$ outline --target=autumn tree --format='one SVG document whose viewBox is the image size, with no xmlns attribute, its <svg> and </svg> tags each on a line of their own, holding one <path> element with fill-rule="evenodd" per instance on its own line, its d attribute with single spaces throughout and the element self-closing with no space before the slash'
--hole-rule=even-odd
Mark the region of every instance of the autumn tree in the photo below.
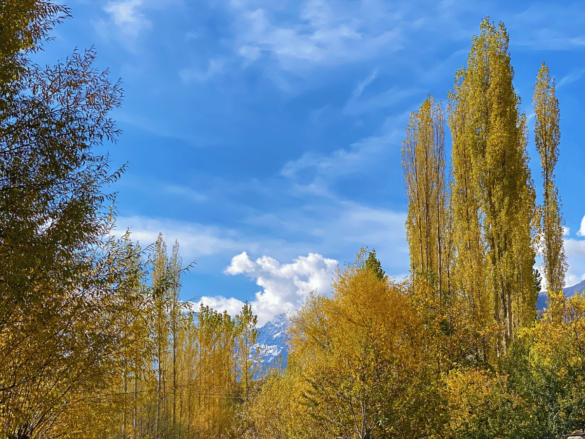
<svg viewBox="0 0 585 439">
<path fill-rule="evenodd" d="M 248 399 L 251 387 L 259 366 L 259 359 L 254 357 L 254 347 L 258 334 L 256 329 L 257 321 L 257 317 L 253 314 L 251 305 L 246 303 L 241 312 L 236 318 L 236 334 L 238 346 L 237 362 L 236 367 L 239 373 L 239 380 L 244 400 Z"/>
<path fill-rule="evenodd" d="M 133 293 L 126 285 L 128 263 L 124 244 L 110 236 L 114 220 L 113 197 L 104 188 L 117 179 L 121 171 L 111 170 L 107 154 L 96 153 L 96 148 L 116 139 L 118 131 L 109 113 L 120 105 L 122 93 L 119 83 L 112 83 L 106 73 L 94 69 L 95 50 L 79 51 L 53 66 L 41 67 L 32 61 L 31 54 L 41 49 L 50 29 L 69 14 L 67 7 L 44 1 L 8 1 L 0 4 L 0 89 L 0 193 L 0 354 L 4 359 L 0 365 L 0 435 L 11 437 L 50 437 L 79 395 L 106 387 L 111 373 L 116 373 L 128 332 L 122 329 L 133 312 Z"/>
<path fill-rule="evenodd" d="M 420 376 L 417 372 L 423 363 L 418 356 L 420 351 L 412 344 L 416 338 L 408 329 L 420 327 L 404 289 L 400 286 L 377 278 L 366 265 L 366 252 L 362 250 L 353 264 L 340 271 L 333 285 L 333 297 L 312 296 L 292 320 L 290 361 L 301 371 L 306 387 L 303 393 L 308 417 L 313 419 L 314 427 L 331 437 L 360 438 L 402 437 L 405 432 L 422 426 L 416 422 L 420 399 L 416 396 L 421 388 Z"/>
<path fill-rule="evenodd" d="M 0 89 L 4 98 L 0 103 L 0 109 L 4 110 L 13 93 L 18 86 L 17 79 L 26 72 L 27 65 L 29 61 L 29 55 L 40 50 L 48 38 L 48 32 L 57 24 L 61 22 L 70 15 L 69 9 L 63 5 L 44 0 L 5 0 L 0 5 L 0 49 Z M 5 117 L 4 111 L 0 111 L 0 118 Z"/>
<path fill-rule="evenodd" d="M 403 143 L 402 158 L 408 201 L 408 213 L 406 228 L 413 274 L 433 275 L 437 277 L 438 290 L 449 289 L 449 279 L 451 255 L 450 236 L 450 216 L 448 206 L 448 187 L 445 166 L 445 129 L 446 117 L 444 109 L 440 103 L 436 103 L 433 97 L 428 97 L 417 112 L 411 113 L 410 121 L 407 130 L 407 138 Z"/>
<path fill-rule="evenodd" d="M 554 182 L 554 171 L 559 155 L 560 129 L 560 114 L 558 101 L 556 97 L 554 79 L 550 77 L 548 67 L 543 63 L 538 73 L 534 91 L 533 103 L 535 107 L 535 141 L 540 157 L 543 181 L 543 194 L 541 243 L 543 258 L 544 273 L 551 302 L 555 301 L 559 303 L 550 304 L 557 308 L 564 302 L 562 290 L 564 286 L 564 278 L 567 267 L 563 244 L 563 220 L 560 211 L 560 201 L 558 192 Z"/>
<path fill-rule="evenodd" d="M 255 392 L 251 394 L 237 420 L 238 428 L 238 437 L 248 439 L 302 439 L 310 437 L 327 437 L 327 430 L 313 420 L 309 414 L 312 408 L 305 403 L 304 394 L 310 390 L 310 386 L 304 378 L 302 371 L 291 362 L 284 371 L 274 371 L 261 382 L 261 387 Z"/>
<path fill-rule="evenodd" d="M 533 246 L 535 202 L 535 194 L 528 166 L 526 118 L 519 110 L 520 99 L 512 84 L 514 74 L 508 50 L 509 36 L 503 24 L 495 25 L 486 18 L 481 25 L 481 34 L 474 37 L 466 68 L 457 72 L 455 88 L 450 97 L 450 113 L 449 120 L 453 141 L 452 165 L 453 181 L 454 241 L 456 249 L 455 277 L 457 290 L 468 297 L 469 312 L 473 313 L 481 327 L 494 323 L 503 329 L 502 336 L 495 347 L 494 355 L 501 355 L 513 339 L 516 328 L 527 325 L 534 320 L 535 306 L 533 268 L 535 257 Z M 486 360 L 490 355 L 487 348 L 483 353 Z"/>
</svg>

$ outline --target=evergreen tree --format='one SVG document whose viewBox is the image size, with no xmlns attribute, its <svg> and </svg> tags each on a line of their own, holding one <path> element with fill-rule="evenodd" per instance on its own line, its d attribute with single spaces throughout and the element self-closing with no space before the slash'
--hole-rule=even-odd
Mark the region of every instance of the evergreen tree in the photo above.
<svg viewBox="0 0 585 439">
<path fill-rule="evenodd" d="M 365 265 L 366 269 L 370 271 L 378 280 L 384 280 L 386 275 L 383 269 L 382 269 L 380 261 L 377 259 L 375 250 L 372 250 L 369 254 L 366 260 Z"/>
</svg>

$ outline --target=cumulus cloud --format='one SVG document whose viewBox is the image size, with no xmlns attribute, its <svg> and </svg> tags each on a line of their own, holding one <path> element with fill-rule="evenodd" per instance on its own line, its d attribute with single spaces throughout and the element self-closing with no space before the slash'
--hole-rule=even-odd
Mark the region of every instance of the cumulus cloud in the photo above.
<svg viewBox="0 0 585 439">
<path fill-rule="evenodd" d="M 254 300 L 250 302 L 254 313 L 258 315 L 258 326 L 262 326 L 279 314 L 296 309 L 303 303 L 311 292 L 317 292 L 321 294 L 329 294 L 334 272 L 338 264 L 336 260 L 325 258 L 321 255 L 314 253 L 310 253 L 306 256 L 300 256 L 291 263 L 283 264 L 268 256 L 264 256 L 254 261 L 244 252 L 233 257 L 231 263 L 225 270 L 225 274 L 232 275 L 245 275 L 255 280 L 257 285 L 262 287 L 262 291 L 256 292 Z M 242 301 L 233 298 L 217 297 L 203 297 L 199 303 L 208 305 L 219 311 L 227 310 L 231 315 L 237 314 L 244 304 Z"/>
</svg>

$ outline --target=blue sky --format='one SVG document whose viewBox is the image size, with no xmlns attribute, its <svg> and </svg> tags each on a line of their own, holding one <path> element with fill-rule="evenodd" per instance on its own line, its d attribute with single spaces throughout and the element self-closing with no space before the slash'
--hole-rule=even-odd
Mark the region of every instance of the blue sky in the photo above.
<svg viewBox="0 0 585 439">
<path fill-rule="evenodd" d="M 399 278 L 408 272 L 409 263 L 404 231 L 406 203 L 400 157 L 401 145 L 410 112 L 417 109 L 428 94 L 444 100 L 452 87 L 455 71 L 465 64 L 472 36 L 485 16 L 504 21 L 510 33 L 512 62 L 516 72 L 515 87 L 523 99 L 521 107 L 530 117 L 533 84 L 541 61 L 546 61 L 557 80 L 562 119 L 562 142 L 557 174 L 567 228 L 566 249 L 571 264 L 566 283 L 573 285 L 585 276 L 585 210 L 583 172 L 585 160 L 581 130 L 585 116 L 585 2 L 457 1 L 302 0 L 69 0 L 74 18 L 54 30 L 55 39 L 38 58 L 47 63 L 66 56 L 75 48 L 97 47 L 99 68 L 109 68 L 112 78 L 122 78 L 125 91 L 124 106 L 114 115 L 123 133 L 116 146 L 109 146 L 114 166 L 129 162 L 129 169 L 114 189 L 118 192 L 118 229 L 130 228 L 141 244 L 154 241 L 161 230 L 169 243 L 178 238 L 185 261 L 198 263 L 184 279 L 182 298 L 205 297 L 205 302 L 234 312 L 245 299 L 251 301 L 263 323 L 279 312 L 296 307 L 311 290 L 326 292 L 336 264 L 351 261 L 361 246 L 374 247 L 386 271 Z M 540 172 L 531 136 L 530 150 L 534 178 L 540 193 Z"/>
</svg>

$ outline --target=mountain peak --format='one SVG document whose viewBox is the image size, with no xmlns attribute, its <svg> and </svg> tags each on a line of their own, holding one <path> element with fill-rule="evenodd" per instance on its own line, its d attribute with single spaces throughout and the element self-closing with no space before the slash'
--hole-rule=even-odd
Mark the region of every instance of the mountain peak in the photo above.
<svg viewBox="0 0 585 439">
<path fill-rule="evenodd" d="M 279 314 L 262 327 L 257 329 L 258 333 L 257 339 L 252 351 L 252 355 L 258 353 L 259 359 L 263 369 L 271 367 L 285 367 L 288 358 L 287 331 L 290 323 L 288 317 L 284 314 Z"/>
</svg>

